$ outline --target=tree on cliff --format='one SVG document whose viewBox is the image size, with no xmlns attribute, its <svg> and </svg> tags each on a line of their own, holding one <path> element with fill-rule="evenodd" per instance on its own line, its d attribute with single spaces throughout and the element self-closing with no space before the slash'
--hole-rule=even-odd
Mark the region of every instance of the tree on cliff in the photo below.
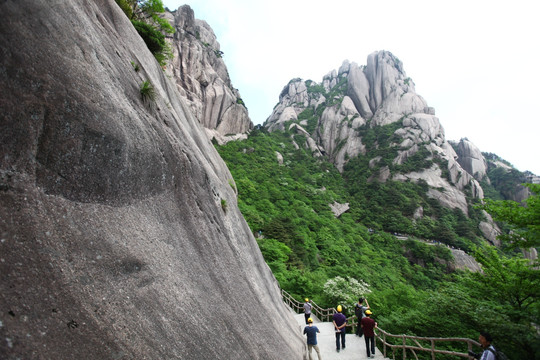
<svg viewBox="0 0 540 360">
<path fill-rule="evenodd" d="M 158 15 L 165 12 L 162 0 L 116 0 L 117 3 L 131 21 L 133 25 L 145 42 L 149 49 L 161 66 L 165 66 L 168 59 L 172 59 L 173 56 L 171 47 L 166 41 L 163 32 L 170 33 L 174 33 L 175 29 L 171 26 L 167 20 Z"/>
<path fill-rule="evenodd" d="M 168 33 L 173 33 L 175 32 L 174 28 L 170 25 L 168 21 L 160 17 L 159 15 L 165 12 L 162 0 L 127 0 L 132 4 L 133 14 L 131 20 L 141 19 L 141 18 L 146 20 L 150 18 L 159 26 L 160 30 L 164 31 Z"/>
</svg>

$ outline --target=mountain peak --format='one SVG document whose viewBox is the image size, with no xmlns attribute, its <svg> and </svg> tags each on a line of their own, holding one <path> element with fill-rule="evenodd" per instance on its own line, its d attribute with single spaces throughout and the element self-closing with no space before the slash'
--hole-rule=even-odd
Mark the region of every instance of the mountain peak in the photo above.
<svg viewBox="0 0 540 360">
<path fill-rule="evenodd" d="M 444 130 L 435 114 L 435 110 L 415 91 L 414 82 L 405 73 L 402 62 L 389 51 L 376 51 L 367 56 L 367 65 L 359 65 L 346 59 L 337 70 L 329 71 L 319 84 L 309 80 L 293 79 L 283 90 L 278 103 L 264 125 L 269 131 L 290 129 L 290 124 L 296 124 L 295 130 L 298 134 L 309 133 L 305 146 L 318 156 L 322 154 L 327 156 L 341 172 L 349 160 L 359 156 L 372 156 L 371 163 L 374 169 L 373 180 L 425 181 L 432 188 L 429 194 L 448 208 L 460 208 L 466 215 L 468 207 L 464 189 L 471 186 L 473 196 L 483 198 L 482 189 L 478 183 L 456 160 L 458 156 L 445 138 Z M 373 140 L 369 135 L 370 129 L 393 125 L 388 135 L 393 140 L 388 144 L 390 153 L 394 154 L 391 159 L 384 161 L 377 160 L 382 144 L 380 139 Z M 425 168 L 407 170 L 406 162 L 421 155 L 429 159 Z"/>
</svg>

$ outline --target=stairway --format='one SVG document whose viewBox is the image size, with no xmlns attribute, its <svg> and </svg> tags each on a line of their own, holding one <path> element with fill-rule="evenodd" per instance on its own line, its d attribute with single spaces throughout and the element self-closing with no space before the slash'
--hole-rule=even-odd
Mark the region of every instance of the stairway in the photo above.
<svg viewBox="0 0 540 360">
<path fill-rule="evenodd" d="M 364 337 L 360 338 L 353 334 L 346 334 L 346 349 L 339 352 L 336 351 L 335 332 L 332 322 L 320 322 L 316 317 L 312 316 L 314 320 L 314 326 L 317 326 L 320 332 L 317 336 L 318 344 L 321 354 L 321 358 L 324 360 L 356 360 L 367 359 Z M 295 318 L 299 325 L 302 333 L 305 326 L 305 319 L 304 314 L 294 314 Z M 376 349 L 375 359 L 387 359 Z M 312 354 L 312 359 L 317 360 L 317 354 L 313 349 Z"/>
</svg>

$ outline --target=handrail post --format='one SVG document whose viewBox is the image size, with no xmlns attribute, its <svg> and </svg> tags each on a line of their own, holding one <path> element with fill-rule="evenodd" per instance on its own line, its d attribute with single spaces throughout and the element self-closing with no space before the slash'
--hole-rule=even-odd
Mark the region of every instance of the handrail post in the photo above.
<svg viewBox="0 0 540 360">
<path fill-rule="evenodd" d="M 403 360 L 406 360 L 406 340 L 405 335 L 402 335 L 402 342 L 403 356 Z"/>
<path fill-rule="evenodd" d="M 435 360 L 436 358 L 435 353 L 434 349 L 435 351 L 435 341 L 433 340 L 431 340 L 432 357 L 432 360 Z"/>
</svg>

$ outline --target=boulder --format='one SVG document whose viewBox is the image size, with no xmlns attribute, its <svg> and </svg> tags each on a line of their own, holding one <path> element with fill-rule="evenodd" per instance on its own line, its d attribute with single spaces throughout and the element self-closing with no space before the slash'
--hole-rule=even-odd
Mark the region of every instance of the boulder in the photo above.
<svg viewBox="0 0 540 360">
<path fill-rule="evenodd" d="M 487 162 L 479 149 L 471 142 L 467 138 L 462 138 L 457 145 L 456 154 L 457 152 L 458 157 L 457 161 L 461 166 L 464 169 L 477 180 L 482 180 L 487 174 Z"/>
<path fill-rule="evenodd" d="M 335 201 L 333 202 L 335 203 L 329 204 L 329 205 L 335 217 L 337 218 L 343 214 L 345 212 L 349 210 L 349 203 L 341 204 Z"/>
<path fill-rule="evenodd" d="M 481 211 L 486 219 L 486 221 L 480 222 L 479 227 L 484 237 L 495 246 L 501 246 L 501 241 L 497 237 L 501 232 L 497 225 L 494 222 L 490 214 L 485 211 Z"/>
<path fill-rule="evenodd" d="M 434 116 L 421 113 L 416 113 L 403 118 L 403 126 L 405 130 L 409 130 L 414 129 L 418 130 L 417 135 L 413 140 L 417 143 L 426 142 L 434 142 L 439 146 L 444 140 L 444 133 L 440 124 L 439 120 Z M 414 134 L 414 132 L 410 131 L 409 134 Z"/>
<path fill-rule="evenodd" d="M 284 130 L 285 122 L 292 120 L 297 120 L 297 114 L 294 108 L 289 106 L 282 109 L 281 113 L 279 113 L 279 117 L 276 121 L 272 123 L 272 125 L 269 129 L 269 131 L 272 131 L 276 129 Z"/>
<path fill-rule="evenodd" d="M 355 105 L 357 110 L 363 118 L 368 119 L 372 117 L 375 110 L 370 104 L 370 85 L 363 68 L 352 62 L 350 65 L 350 69 L 348 73 L 348 84 L 347 95 L 351 98 Z"/>
<path fill-rule="evenodd" d="M 459 270 L 467 269 L 473 272 L 481 272 L 482 270 L 480 264 L 471 256 L 462 250 L 458 249 L 451 248 L 450 250 L 454 258 L 454 265 L 455 269 L 461 269 Z"/>
<path fill-rule="evenodd" d="M 283 165 L 283 161 L 284 161 L 282 154 L 280 152 L 276 151 L 275 153 L 276 157 L 276 159 L 279 165 Z"/>
<path fill-rule="evenodd" d="M 424 215 L 424 210 L 422 206 L 420 206 L 414 211 L 413 218 L 414 219 L 416 220 L 422 218 Z"/>
</svg>

